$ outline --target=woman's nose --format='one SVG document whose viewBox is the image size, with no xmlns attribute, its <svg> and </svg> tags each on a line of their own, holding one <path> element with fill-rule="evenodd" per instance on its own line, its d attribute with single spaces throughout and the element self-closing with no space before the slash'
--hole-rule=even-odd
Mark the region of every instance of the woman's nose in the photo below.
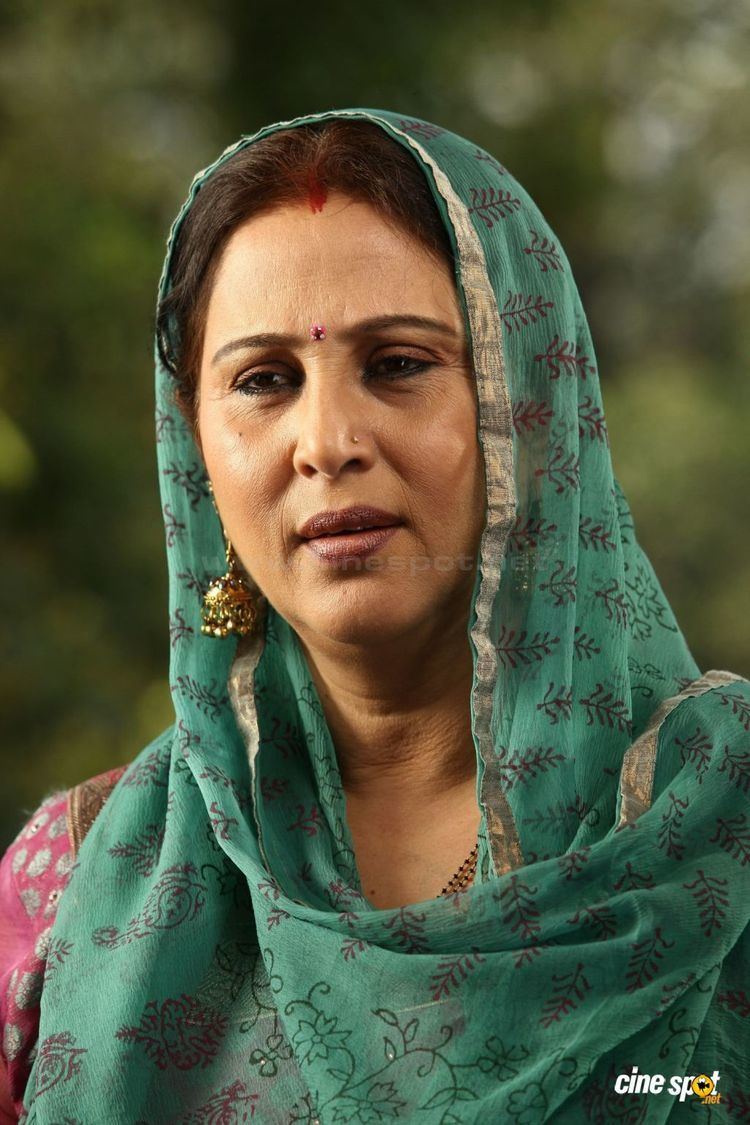
<svg viewBox="0 0 750 1125">
<path fill-rule="evenodd" d="M 371 419 L 369 425 L 360 405 L 352 401 L 352 396 L 339 385 L 309 388 L 309 383 L 295 413 L 296 430 L 293 460 L 295 469 L 301 475 L 310 477 L 318 473 L 333 479 L 345 468 L 365 469 L 372 462 Z"/>
</svg>

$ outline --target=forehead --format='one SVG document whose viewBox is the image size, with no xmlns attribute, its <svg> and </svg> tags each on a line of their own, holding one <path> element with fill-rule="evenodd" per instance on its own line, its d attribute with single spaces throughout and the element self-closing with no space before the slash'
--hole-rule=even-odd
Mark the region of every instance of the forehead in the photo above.
<svg viewBox="0 0 750 1125">
<path fill-rule="evenodd" d="M 453 278 L 446 263 L 438 259 L 419 241 L 378 213 L 371 205 L 332 193 L 322 211 L 313 211 L 307 203 L 279 207 L 249 219 L 235 230 L 225 246 L 215 277 L 208 310 L 207 331 L 244 324 L 248 318 L 278 319 L 355 316 L 399 309 L 406 301 L 409 312 L 431 315 L 459 311 Z"/>
</svg>

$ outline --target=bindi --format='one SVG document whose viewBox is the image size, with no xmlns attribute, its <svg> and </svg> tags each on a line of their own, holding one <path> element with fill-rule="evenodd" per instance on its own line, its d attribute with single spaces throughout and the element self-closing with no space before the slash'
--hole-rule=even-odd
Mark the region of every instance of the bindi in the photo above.
<svg viewBox="0 0 750 1125">
<path fill-rule="evenodd" d="M 315 323 L 310 326 L 310 339 L 317 341 L 323 341 L 326 337 L 326 330 L 325 325 L 321 324 Z"/>
<path fill-rule="evenodd" d="M 314 213 L 322 211 L 324 205 L 327 199 L 328 193 L 324 185 L 320 182 L 315 174 L 311 173 L 308 178 L 307 190 L 308 192 L 308 201 L 311 209 Z"/>
</svg>

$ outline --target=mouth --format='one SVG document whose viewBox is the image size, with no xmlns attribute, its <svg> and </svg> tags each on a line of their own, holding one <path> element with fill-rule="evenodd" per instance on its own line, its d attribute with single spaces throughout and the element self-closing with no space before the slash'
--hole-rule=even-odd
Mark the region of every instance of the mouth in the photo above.
<svg viewBox="0 0 750 1125">
<path fill-rule="evenodd" d="M 370 506 L 358 505 L 343 509 L 321 511 L 306 521 L 298 530 L 298 535 L 301 540 L 308 540 L 358 535 L 375 530 L 400 526 L 402 522 L 396 514 L 388 511 Z"/>
<path fill-rule="evenodd" d="M 402 524 L 348 530 L 320 535 L 304 541 L 305 547 L 324 563 L 341 565 L 345 563 L 363 559 L 378 552 L 398 531 Z"/>
<path fill-rule="evenodd" d="M 316 536 L 310 537 L 315 539 L 334 538 L 355 538 L 365 532 L 378 531 L 392 527 L 401 526 L 396 524 L 390 525 L 370 525 L 368 524 L 344 529 L 337 531 L 324 532 Z"/>
</svg>

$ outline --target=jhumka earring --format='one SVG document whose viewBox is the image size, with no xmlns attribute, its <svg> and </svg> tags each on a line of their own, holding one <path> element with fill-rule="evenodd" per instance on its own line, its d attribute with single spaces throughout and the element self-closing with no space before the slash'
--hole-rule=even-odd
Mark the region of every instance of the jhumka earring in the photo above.
<svg viewBox="0 0 750 1125">
<path fill-rule="evenodd" d="M 247 584 L 244 577 L 237 564 L 237 559 L 231 543 L 227 539 L 226 547 L 227 573 L 213 580 L 203 596 L 202 623 L 201 629 L 202 633 L 216 637 L 226 637 L 231 633 L 241 636 L 254 632 L 261 618 L 260 608 L 256 596 Z"/>
<path fill-rule="evenodd" d="M 261 609 L 258 597 L 248 585 L 238 565 L 238 561 L 231 543 L 225 533 L 227 572 L 210 583 L 203 597 L 201 633 L 220 638 L 233 634 L 244 636 L 254 632 L 261 619 Z M 209 491 L 213 491 L 209 481 Z"/>
</svg>

